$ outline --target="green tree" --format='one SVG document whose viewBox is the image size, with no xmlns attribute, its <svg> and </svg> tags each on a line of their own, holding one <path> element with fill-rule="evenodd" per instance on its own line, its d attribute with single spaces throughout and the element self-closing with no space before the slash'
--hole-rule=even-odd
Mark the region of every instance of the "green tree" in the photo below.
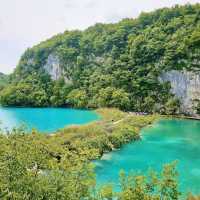
<svg viewBox="0 0 200 200">
<path fill-rule="evenodd" d="M 67 104 L 72 105 L 70 106 L 74 106 L 78 108 L 82 108 L 87 107 L 88 97 L 85 91 L 83 90 L 75 89 L 71 91 L 68 95 L 66 100 Z"/>
<path fill-rule="evenodd" d="M 174 98 L 170 98 L 165 105 L 165 113 L 169 115 L 178 114 L 179 112 L 180 103 L 178 99 Z"/>
</svg>

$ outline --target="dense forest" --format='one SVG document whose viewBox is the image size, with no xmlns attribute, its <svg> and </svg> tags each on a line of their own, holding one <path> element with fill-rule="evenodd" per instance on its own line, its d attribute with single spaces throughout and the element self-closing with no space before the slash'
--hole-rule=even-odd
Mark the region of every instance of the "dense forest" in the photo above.
<svg viewBox="0 0 200 200">
<path fill-rule="evenodd" d="M 161 73 L 172 69 L 199 71 L 200 45 L 200 4 L 192 5 L 189 4 L 184 6 L 176 6 L 172 8 L 164 8 L 148 13 L 142 13 L 137 19 L 126 19 L 114 24 L 97 24 L 83 31 L 67 31 L 26 50 L 10 79 L 11 83 L 0 92 L 0 101 L 2 105 L 15 106 L 33 106 L 37 107 L 46 106 L 68 106 L 82 108 L 115 107 L 124 110 L 128 110 L 150 112 L 158 112 L 168 114 L 178 113 L 179 109 L 180 103 L 170 92 L 170 84 L 159 82 L 158 78 Z M 59 58 L 59 64 L 63 71 L 62 76 L 57 80 L 52 80 L 50 76 L 45 71 L 44 67 L 50 55 Z"/>
</svg>

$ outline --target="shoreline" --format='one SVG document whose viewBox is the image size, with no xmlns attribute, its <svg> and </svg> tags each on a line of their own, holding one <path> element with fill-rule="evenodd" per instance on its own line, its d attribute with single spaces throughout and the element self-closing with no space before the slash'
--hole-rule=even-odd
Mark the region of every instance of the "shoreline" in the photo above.
<svg viewBox="0 0 200 200">
<path fill-rule="evenodd" d="M 182 119 L 194 120 L 199 121 L 200 119 L 200 115 L 195 115 L 197 116 L 193 115 L 195 116 L 180 115 L 168 115 L 170 116 L 166 115 L 161 115 L 161 117 L 166 118 Z"/>
<path fill-rule="evenodd" d="M 100 120 L 82 125 L 69 126 L 56 132 L 47 135 L 47 137 L 54 138 L 58 137 L 63 136 L 69 132 L 74 133 L 82 132 L 84 136 L 84 128 L 87 132 L 89 127 L 91 127 L 95 133 L 95 129 L 105 132 L 102 134 L 106 137 L 100 142 L 105 143 L 105 147 L 101 148 L 98 144 L 96 149 L 99 152 L 97 156 L 89 158 L 89 160 L 98 160 L 102 158 L 102 156 L 113 151 L 116 151 L 122 148 L 126 144 L 138 141 L 142 139 L 140 133 L 142 128 L 150 126 L 160 118 L 163 118 L 158 115 L 146 115 L 142 116 L 136 115 L 131 115 L 130 113 L 117 110 L 113 109 L 103 109 L 98 110 L 93 110 L 101 116 Z M 87 140 L 87 135 L 86 138 Z"/>
<path fill-rule="evenodd" d="M 104 155 L 107 154 L 108 154 L 114 151 L 120 150 L 122 146 L 123 146 L 130 143 L 131 142 L 136 142 L 142 140 L 142 135 L 140 133 L 143 128 L 148 128 L 149 126 L 149 128 L 156 122 L 162 119 L 172 118 L 173 119 L 178 119 L 182 120 L 184 119 L 189 120 L 193 120 L 200 121 L 200 116 L 194 116 L 178 115 L 174 115 L 170 116 L 166 115 L 160 115 L 160 119 L 155 119 L 152 123 L 148 124 L 140 129 L 138 132 L 138 136 L 136 137 L 132 140 L 127 143 L 123 143 L 119 148 L 114 148 L 110 150 L 112 151 L 108 151 L 104 152 L 103 153 L 99 159 L 101 160 Z M 130 112 L 126 112 L 128 115 L 133 117 L 136 116 L 136 117 L 139 116 L 145 117 L 146 116 L 151 116 L 154 114 L 138 114 Z M 120 119 L 122 120 L 118 120 L 121 122 L 125 119 Z M 118 124 L 115 122 L 113 122 L 113 124 Z"/>
<path fill-rule="evenodd" d="M 178 118 L 186 119 L 191 120 L 195 120 L 199 121 L 200 120 L 200 116 L 175 116 Z"/>
</svg>

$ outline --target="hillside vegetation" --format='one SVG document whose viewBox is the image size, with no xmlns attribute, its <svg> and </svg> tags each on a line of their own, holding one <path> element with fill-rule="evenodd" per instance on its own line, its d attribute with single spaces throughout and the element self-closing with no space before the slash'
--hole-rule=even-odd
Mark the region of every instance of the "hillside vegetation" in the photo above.
<svg viewBox="0 0 200 200">
<path fill-rule="evenodd" d="M 2 90 L 8 83 L 8 76 L 0 72 L 0 90 Z"/>
<path fill-rule="evenodd" d="M 199 47 L 200 43 L 200 4 L 192 5 L 189 4 L 184 6 L 176 6 L 172 8 L 164 8 L 148 13 L 143 13 L 136 19 L 125 19 L 115 24 L 97 24 L 83 31 L 67 31 L 62 34 L 59 34 L 29 49 L 23 54 L 19 63 L 15 71 L 12 75 L 12 83 L 0 93 L 0 101 L 2 105 L 17 106 L 69 106 L 81 108 L 115 107 L 125 110 L 129 110 L 151 112 L 157 112 L 169 114 L 177 113 L 179 109 L 179 102 L 170 92 L 170 85 L 167 83 L 160 83 L 158 78 L 161 73 L 172 69 L 199 71 L 200 51 Z M 46 73 L 44 67 L 50 55 L 59 57 L 59 64 L 63 71 L 63 77 L 56 81 L 51 80 L 50 76 Z"/>
</svg>

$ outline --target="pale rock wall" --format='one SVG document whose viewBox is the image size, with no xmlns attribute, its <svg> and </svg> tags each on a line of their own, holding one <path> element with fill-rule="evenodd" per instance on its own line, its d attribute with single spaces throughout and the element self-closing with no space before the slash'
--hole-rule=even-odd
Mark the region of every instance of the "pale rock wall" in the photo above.
<svg viewBox="0 0 200 200">
<path fill-rule="evenodd" d="M 64 71 L 60 66 L 60 64 L 58 56 L 54 55 L 55 54 L 50 54 L 47 59 L 46 64 L 45 63 L 44 68 L 49 75 L 50 75 L 53 80 L 57 80 L 63 76 L 64 75 Z"/>
<path fill-rule="evenodd" d="M 195 108 L 194 110 L 195 105 L 196 105 L 194 100 L 198 99 L 199 101 L 200 99 L 200 73 L 196 73 L 187 71 L 182 71 L 172 70 L 162 74 L 159 78 L 161 82 L 165 82 L 169 81 L 171 84 L 171 92 L 180 100 L 181 104 L 181 110 L 186 113 L 195 114 Z"/>
</svg>

